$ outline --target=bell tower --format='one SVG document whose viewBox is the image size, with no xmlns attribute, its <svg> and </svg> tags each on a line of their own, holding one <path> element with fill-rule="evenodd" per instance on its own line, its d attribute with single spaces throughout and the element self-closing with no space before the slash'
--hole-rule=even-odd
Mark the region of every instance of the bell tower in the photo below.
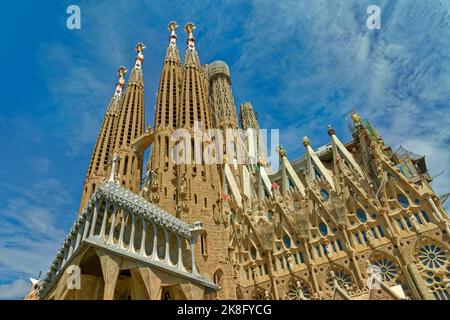
<svg viewBox="0 0 450 320">
<path fill-rule="evenodd" d="M 117 71 L 118 77 L 118 82 L 114 93 L 109 104 L 99 133 L 92 153 L 83 187 L 79 213 L 83 210 L 87 202 L 101 182 L 107 178 L 108 165 L 111 159 L 115 141 L 118 114 L 122 100 L 122 90 L 125 83 L 124 76 L 127 71 L 125 67 L 121 66 Z"/>
<path fill-rule="evenodd" d="M 139 193 L 141 181 L 143 160 L 142 155 L 135 153 L 132 146 L 134 140 L 144 133 L 144 83 L 142 65 L 144 58 L 143 51 L 146 47 L 141 43 L 137 43 L 136 48 L 137 56 L 126 87 L 124 95 L 122 99 L 120 109 L 117 115 L 117 124 L 114 151 L 120 158 L 118 165 L 117 180 L 120 185 L 136 193 Z"/>
<path fill-rule="evenodd" d="M 234 287 L 232 267 L 229 260 L 227 247 L 228 235 L 225 227 L 219 218 L 221 214 L 221 187 L 218 164 L 210 161 L 207 150 L 213 142 L 207 133 L 207 129 L 212 129 L 211 107 L 209 97 L 207 71 L 205 67 L 201 66 L 196 48 L 193 32 L 196 26 L 192 23 L 187 23 L 185 29 L 188 36 L 181 90 L 181 96 L 178 121 L 178 139 L 175 146 L 176 158 L 178 162 L 177 169 L 177 217 L 188 223 L 202 221 L 205 232 L 200 235 L 200 245 L 196 247 L 195 254 L 199 272 L 209 279 L 221 277 L 222 289 L 219 294 L 222 298 L 234 298 L 236 293 Z"/>
<path fill-rule="evenodd" d="M 151 151 L 150 160 L 147 173 L 151 182 L 148 198 L 153 202 L 170 213 L 175 214 L 176 208 L 176 190 L 177 186 L 176 175 L 176 171 L 171 152 L 173 146 L 172 135 L 177 126 L 178 105 L 180 100 L 180 89 L 182 78 L 182 67 L 176 42 L 177 38 L 175 31 L 178 26 L 175 21 L 171 21 L 168 26 L 170 34 L 169 43 L 164 60 L 157 96 L 154 132 L 154 140 Z"/>
</svg>

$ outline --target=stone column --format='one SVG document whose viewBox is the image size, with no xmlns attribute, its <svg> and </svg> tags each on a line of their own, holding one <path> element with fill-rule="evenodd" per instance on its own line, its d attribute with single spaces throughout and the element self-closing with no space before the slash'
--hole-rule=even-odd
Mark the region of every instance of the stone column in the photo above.
<svg viewBox="0 0 450 320">
<path fill-rule="evenodd" d="M 90 222 L 92 215 L 92 211 L 88 211 L 84 225 L 83 235 L 82 236 L 82 240 L 86 239 L 86 236 L 87 238 L 90 227 Z"/>
<path fill-rule="evenodd" d="M 104 211 L 102 223 L 100 232 L 98 236 L 100 239 L 105 240 L 106 240 L 106 238 L 105 231 L 108 214 L 109 207 L 109 203 L 107 202 L 105 206 L 105 210 Z"/>
<path fill-rule="evenodd" d="M 75 250 L 79 247 L 82 237 L 84 229 L 83 227 L 84 225 L 85 227 L 86 222 L 86 220 L 83 225 L 83 226 L 79 225 L 78 227 L 76 240 L 75 243 L 74 250 Z"/>
<path fill-rule="evenodd" d="M 140 256 L 146 256 L 145 249 L 146 235 L 146 231 L 148 223 L 147 221 L 143 220 L 142 223 L 142 231 L 141 236 L 142 234 L 141 241 L 140 252 Z"/>
<path fill-rule="evenodd" d="M 184 268 L 182 261 L 182 241 L 179 235 L 177 233 L 176 238 L 177 236 L 178 253 L 177 270 L 181 271 L 185 271 Z"/>
<path fill-rule="evenodd" d="M 276 262 L 276 258 L 271 254 L 270 255 L 268 251 L 266 254 L 268 258 L 267 259 L 268 270 L 270 274 L 269 273 L 270 277 L 275 301 L 281 299 L 279 298 L 278 289 L 276 283 L 275 276 L 273 268 L 273 260 L 274 258 Z"/>
<path fill-rule="evenodd" d="M 69 248 L 68 250 L 67 242 L 65 242 L 63 250 L 63 257 L 61 265 L 61 269 L 63 267 L 66 262 L 68 258 L 68 254 Z"/>
<path fill-rule="evenodd" d="M 71 235 L 69 249 L 68 248 L 67 260 L 71 257 L 74 250 L 75 244 L 76 239 L 74 235 Z"/>
<path fill-rule="evenodd" d="M 365 282 L 358 264 L 356 260 L 355 254 L 354 251 L 348 252 L 356 272 L 356 275 L 358 280 L 357 282 L 358 286 L 360 289 L 365 287 Z"/>
<path fill-rule="evenodd" d="M 198 269 L 197 271 L 195 260 L 195 244 L 194 239 L 192 239 L 190 240 L 191 258 L 192 274 L 195 276 L 199 276 Z"/>
<path fill-rule="evenodd" d="M 125 209 L 122 209 L 122 218 L 120 231 L 118 244 L 118 248 L 124 249 L 124 245 L 123 240 L 125 227 L 126 223 L 126 219 L 128 214 L 126 210 L 125 212 Z"/>
<path fill-rule="evenodd" d="M 94 207 L 94 211 L 92 219 L 92 222 L 89 234 L 89 237 L 93 236 L 94 234 L 96 224 L 97 220 L 98 211 L 99 207 L 99 202 L 97 202 Z"/>
<path fill-rule="evenodd" d="M 109 234 L 107 242 L 107 244 L 113 244 L 113 240 L 114 234 L 115 224 L 117 212 L 118 208 L 114 205 L 113 206 L 113 213 L 110 230 L 109 229 Z"/>
<path fill-rule="evenodd" d="M 152 260 L 159 261 L 158 252 L 157 244 L 157 240 L 158 230 L 155 224 L 152 224 L 153 230 L 153 245 L 151 257 Z"/>
<path fill-rule="evenodd" d="M 136 219 L 135 214 L 131 213 L 131 230 L 129 246 L 128 251 L 134 253 L 134 246 L 135 228 L 135 221 Z"/>
<path fill-rule="evenodd" d="M 164 232 L 165 246 L 165 251 L 164 262 L 167 264 L 172 265 L 170 258 L 170 245 L 168 232 L 166 228 L 164 228 Z"/>
<path fill-rule="evenodd" d="M 429 196 L 428 201 L 430 204 L 434 213 L 435 213 L 436 219 L 437 217 L 438 222 L 442 220 L 442 216 L 435 203 L 431 197 L 430 198 Z"/>
<path fill-rule="evenodd" d="M 120 270 L 121 258 L 117 257 L 118 256 L 111 255 L 103 250 L 96 250 L 97 253 L 100 259 L 105 286 L 104 284 L 104 291 L 103 300 L 112 300 L 114 297 L 114 293 L 118 275 Z"/>
</svg>

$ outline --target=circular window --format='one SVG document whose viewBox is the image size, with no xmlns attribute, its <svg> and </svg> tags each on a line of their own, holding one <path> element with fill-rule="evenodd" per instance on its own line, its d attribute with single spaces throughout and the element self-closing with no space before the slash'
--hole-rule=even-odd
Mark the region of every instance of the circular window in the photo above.
<svg viewBox="0 0 450 320">
<path fill-rule="evenodd" d="M 272 211 L 270 211 L 267 213 L 267 217 L 269 221 L 272 221 L 273 219 L 273 215 Z"/>
<path fill-rule="evenodd" d="M 336 272 L 335 273 L 335 279 L 336 279 L 339 286 L 343 288 L 350 288 L 352 284 L 352 280 L 350 275 L 342 271 L 338 271 Z M 333 283 L 333 279 L 331 277 L 329 283 L 332 287 Z"/>
<path fill-rule="evenodd" d="M 367 221 L 367 217 L 366 214 L 363 209 L 359 208 L 359 210 L 358 208 L 356 212 L 357 218 L 361 221 L 359 222 L 365 223 Z"/>
<path fill-rule="evenodd" d="M 386 259 L 381 259 L 375 262 L 375 263 L 380 269 L 381 276 L 384 281 L 389 281 L 395 278 L 397 274 L 396 268 L 394 264 L 390 261 Z"/>
<path fill-rule="evenodd" d="M 418 257 L 421 263 L 430 268 L 438 268 L 442 266 L 446 263 L 446 256 L 443 250 L 440 248 L 434 245 L 426 245 L 420 249 Z"/>
<path fill-rule="evenodd" d="M 409 206 L 409 202 L 407 198 L 403 194 L 399 194 L 397 197 L 397 200 L 400 205 L 404 208 L 408 208 Z"/>
<path fill-rule="evenodd" d="M 250 249 L 250 254 L 252 259 L 255 260 L 257 255 L 256 249 L 253 247 Z"/>
<path fill-rule="evenodd" d="M 325 236 L 328 234 L 328 230 L 327 226 L 323 223 L 320 223 L 319 226 L 319 230 L 322 235 Z"/>
<path fill-rule="evenodd" d="M 291 246 L 291 238 L 287 235 L 286 234 L 283 238 L 283 240 L 285 247 L 289 249 Z"/>
<path fill-rule="evenodd" d="M 321 189 L 320 192 L 320 194 L 323 199 L 323 200 L 327 201 L 329 200 L 329 196 L 328 192 L 324 189 Z"/>
</svg>

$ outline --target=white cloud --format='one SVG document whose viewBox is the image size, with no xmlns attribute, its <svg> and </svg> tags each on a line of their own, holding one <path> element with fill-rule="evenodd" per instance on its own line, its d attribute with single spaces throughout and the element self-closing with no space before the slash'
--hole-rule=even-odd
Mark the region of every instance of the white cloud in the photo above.
<svg viewBox="0 0 450 320">
<path fill-rule="evenodd" d="M 447 57 L 450 47 L 449 10 L 440 1 L 381 1 L 382 15 L 382 31 L 371 31 L 366 28 L 367 15 L 365 10 L 370 3 L 365 1 L 332 3 L 323 0 L 301 1 L 292 0 L 276 4 L 269 1 L 255 1 L 251 15 L 242 26 L 245 30 L 246 39 L 239 48 L 240 56 L 234 67 L 234 94 L 240 96 L 239 91 L 250 98 L 259 113 L 262 127 L 281 128 L 282 143 L 287 147 L 287 152 L 298 156 L 304 153 L 300 140 L 303 135 L 311 136 L 314 146 L 329 142 L 325 125 L 332 124 L 343 140 L 350 139 L 345 124 L 345 117 L 351 110 L 356 109 L 377 127 L 387 143 L 395 149 L 401 144 L 415 152 L 426 154 L 431 174 L 450 167 L 450 141 L 448 137 L 450 89 L 450 63 Z M 433 184 L 439 195 L 450 190 L 450 169 Z"/>
<path fill-rule="evenodd" d="M 27 281 L 23 279 L 17 279 L 12 282 L 4 284 L 0 284 L 0 299 L 7 300 L 16 299 L 24 297 L 31 288 L 31 282 Z"/>
<path fill-rule="evenodd" d="M 93 145 L 116 80 L 115 70 L 120 65 L 131 66 L 134 58 L 134 44 L 141 40 L 147 45 L 145 67 L 147 119 L 153 119 L 153 102 L 168 36 L 165 26 L 173 18 L 182 26 L 178 31 L 180 54 L 184 54 L 184 23 L 192 19 L 198 26 L 196 33 L 201 63 L 224 58 L 230 65 L 236 104 L 249 99 L 258 112 L 262 128 L 281 128 L 281 144 L 285 146 L 291 159 L 303 154 L 302 137 L 308 134 L 314 146 L 329 142 L 325 127 L 331 123 L 343 141 L 350 138 L 345 125 L 345 117 L 350 110 L 357 109 L 373 122 L 384 138 L 394 149 L 401 144 L 412 151 L 426 155 L 431 175 L 445 168 L 446 173 L 434 181 L 434 187 L 439 194 L 450 191 L 450 141 L 448 137 L 450 89 L 450 31 L 448 24 L 450 6 L 448 2 L 415 0 L 399 1 L 379 1 L 382 11 L 382 31 L 369 31 L 366 27 L 366 9 L 371 1 L 335 2 L 323 0 L 287 0 L 277 2 L 260 0 L 249 3 L 228 1 L 212 6 L 200 1 L 179 4 L 147 2 L 131 3 L 81 2 L 83 19 L 82 30 L 77 33 L 69 32 L 65 41 L 45 43 L 37 50 L 36 55 L 42 78 L 46 81 L 50 96 L 41 105 L 50 105 L 46 126 L 26 114 L 10 120 L 0 119 L 0 125 L 19 140 L 39 144 L 54 138 L 59 143 L 64 142 L 69 154 L 89 154 Z M 73 181 L 52 178 L 50 168 L 56 164 L 39 155 L 29 160 L 29 166 L 36 166 L 41 182 L 26 181 L 22 184 L 1 182 L 0 186 L 15 195 L 5 202 L 0 211 L 0 278 L 10 282 L 0 285 L 0 296 L 29 287 L 22 279 L 46 270 L 75 216 L 68 208 Z"/>
<path fill-rule="evenodd" d="M 61 244 L 76 214 L 68 212 L 67 207 L 71 200 L 59 181 L 54 179 L 44 179 L 36 183 L 30 182 L 25 185 L 17 185 L 2 183 L 2 186 L 9 190 L 11 196 L 0 210 L 0 278 L 4 283 L 19 278 L 37 277 L 39 271 L 46 272 L 50 263 Z M 12 282 L 14 286 L 18 286 L 20 282 Z"/>
</svg>

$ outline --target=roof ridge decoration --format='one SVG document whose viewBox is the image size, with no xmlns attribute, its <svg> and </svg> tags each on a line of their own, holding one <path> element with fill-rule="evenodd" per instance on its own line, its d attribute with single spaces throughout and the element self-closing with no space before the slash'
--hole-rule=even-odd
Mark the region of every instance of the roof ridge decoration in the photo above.
<svg viewBox="0 0 450 320">
<path fill-rule="evenodd" d="M 148 220 L 179 234 L 187 239 L 191 239 L 191 231 L 198 228 L 199 222 L 195 222 L 194 224 L 190 225 L 177 218 L 136 194 L 128 190 L 113 182 L 108 182 L 99 186 L 98 190 L 94 194 L 91 200 L 95 202 L 97 200 L 101 197 L 103 197 L 112 203 L 116 203 L 125 209 L 130 210 Z"/>
</svg>

